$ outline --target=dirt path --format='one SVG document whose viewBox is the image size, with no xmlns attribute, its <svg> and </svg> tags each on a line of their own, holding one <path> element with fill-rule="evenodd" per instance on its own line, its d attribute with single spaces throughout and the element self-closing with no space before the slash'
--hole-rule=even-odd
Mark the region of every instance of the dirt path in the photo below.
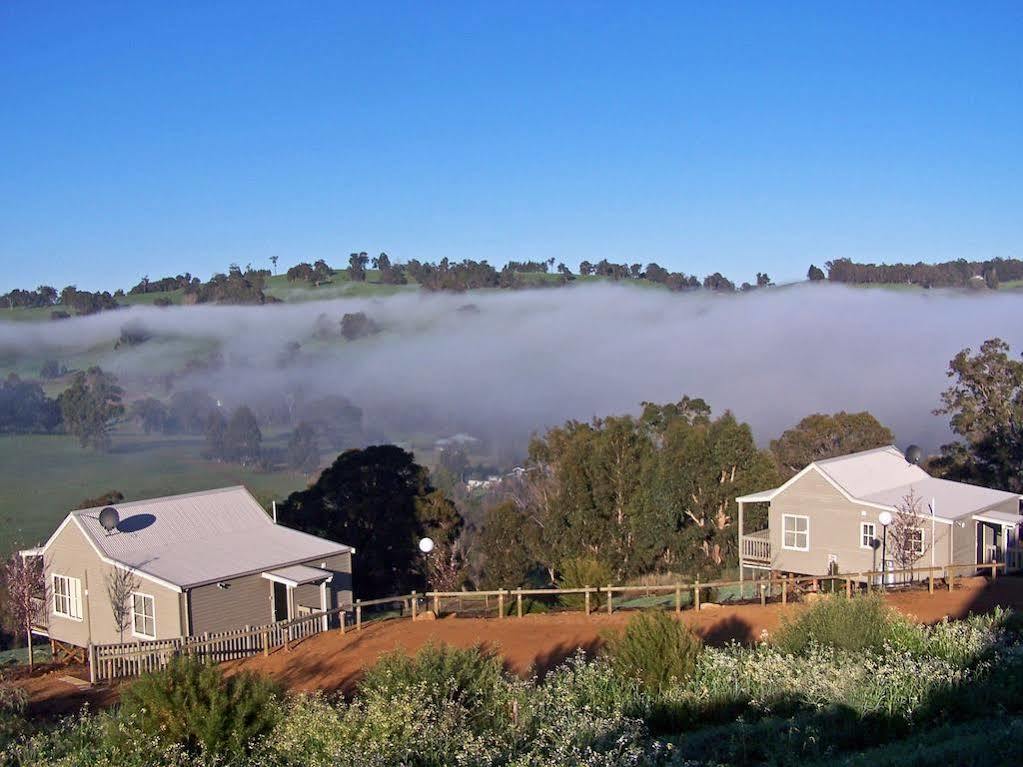
<svg viewBox="0 0 1023 767">
<path fill-rule="evenodd" d="M 245 669 L 267 674 L 293 690 L 350 691 L 364 668 L 373 664 L 382 654 L 397 649 L 412 653 L 430 641 L 467 648 L 480 643 L 502 655 L 509 671 L 523 676 L 546 671 L 581 649 L 592 654 L 603 644 L 603 635 L 626 625 L 631 613 L 595 614 L 588 618 L 577 612 L 502 619 L 448 618 L 421 621 L 395 620 L 367 625 L 361 632 L 329 632 L 306 639 L 289 651 L 279 649 L 266 657 L 258 656 L 225 664 L 230 671 Z M 982 578 L 963 580 L 954 592 L 939 590 L 933 595 L 920 591 L 890 594 L 887 600 L 899 610 L 926 623 L 992 610 L 995 605 L 1023 609 L 1023 577 L 1002 578 L 990 583 Z M 753 604 L 683 612 L 681 618 L 709 644 L 720 645 L 732 640 L 751 642 L 776 629 L 784 615 L 792 615 L 801 605 Z M 34 709 L 42 713 L 61 713 L 72 710 L 87 700 L 93 705 L 106 705 L 116 699 L 116 691 L 105 687 L 82 692 L 59 678 L 69 672 L 64 670 L 15 682 L 29 691 Z"/>
</svg>

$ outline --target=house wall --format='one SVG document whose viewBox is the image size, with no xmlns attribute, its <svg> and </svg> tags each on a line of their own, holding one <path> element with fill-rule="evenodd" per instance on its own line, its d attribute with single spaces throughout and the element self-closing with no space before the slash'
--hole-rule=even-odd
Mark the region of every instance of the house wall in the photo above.
<svg viewBox="0 0 1023 767">
<path fill-rule="evenodd" d="M 851 573 L 875 570 L 881 568 L 881 550 L 875 551 L 860 546 L 860 524 L 873 521 L 878 538 L 883 534 L 878 518 L 881 510 L 849 501 L 817 471 L 811 470 L 775 497 L 770 504 L 768 515 L 772 557 L 772 570 L 810 575 L 827 575 L 830 560 L 833 556 L 841 573 Z M 925 553 L 917 563 L 919 567 L 930 567 L 932 547 L 935 566 L 949 563 L 949 544 L 950 524 L 935 522 L 933 542 L 930 521 L 924 524 Z M 783 517 L 786 513 L 809 517 L 809 550 L 805 552 L 783 548 Z"/>
<path fill-rule="evenodd" d="M 90 643 L 101 644 L 122 641 L 121 635 L 116 626 L 112 607 L 107 591 L 108 578 L 115 568 L 102 560 L 76 523 L 72 521 L 66 524 L 46 550 L 44 557 L 48 594 L 47 615 L 50 637 L 55 640 L 82 647 Z M 180 593 L 144 578 L 137 576 L 139 586 L 138 591 L 154 597 L 156 637 L 162 639 L 181 635 Z M 52 577 L 55 573 L 79 579 L 81 583 L 82 619 L 76 620 L 53 613 Z M 123 642 L 135 639 L 130 623 L 123 636 Z"/>
<path fill-rule="evenodd" d="M 190 589 L 188 596 L 188 611 L 192 634 L 221 631 L 273 622 L 273 583 L 258 573 L 249 575 L 223 581 L 229 588 L 223 589 L 216 584 L 210 584 Z M 301 563 L 318 569 L 322 564 L 333 573 L 332 583 L 328 585 L 328 609 L 351 603 L 351 554 L 344 554 L 308 561 Z M 295 589 L 294 600 L 296 608 L 300 605 L 319 611 L 321 604 L 320 586 L 316 584 L 299 586 Z"/>
</svg>

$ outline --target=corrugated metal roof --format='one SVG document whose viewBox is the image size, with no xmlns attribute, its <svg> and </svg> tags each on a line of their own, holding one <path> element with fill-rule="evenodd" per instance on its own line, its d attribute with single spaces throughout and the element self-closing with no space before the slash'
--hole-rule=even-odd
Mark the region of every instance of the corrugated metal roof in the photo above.
<svg viewBox="0 0 1023 767">
<path fill-rule="evenodd" d="M 120 519 L 116 532 L 108 535 L 97 518 L 102 507 L 71 512 L 106 557 L 184 588 L 350 551 L 350 547 L 275 524 L 243 486 L 228 488 L 112 505 L 119 511 Z"/>
<path fill-rule="evenodd" d="M 892 445 L 814 462 L 812 465 L 854 499 L 896 509 L 911 491 L 920 501 L 920 513 L 930 514 L 929 505 L 934 500 L 935 516 L 947 520 L 958 519 L 966 514 L 977 513 L 997 504 L 1021 497 L 1017 494 L 932 477 L 920 467 L 908 462 L 902 452 Z M 757 502 L 770 501 L 784 486 L 772 490 L 751 494 L 738 499 L 744 502 Z"/>
<path fill-rule="evenodd" d="M 830 459 L 815 462 L 817 467 L 823 471 L 851 495 L 860 498 L 885 490 L 927 480 L 931 477 L 919 466 L 909 463 L 898 449 L 892 446 L 854 453 Z"/>
<path fill-rule="evenodd" d="M 931 477 L 925 473 L 925 479 L 908 484 L 889 488 L 863 496 L 863 500 L 894 507 L 900 507 L 911 491 L 919 501 L 919 512 L 925 516 L 930 513 L 929 506 L 933 499 L 935 516 L 948 520 L 954 520 L 971 513 L 975 513 L 999 503 L 1020 498 L 1015 494 L 968 484 Z"/>
</svg>

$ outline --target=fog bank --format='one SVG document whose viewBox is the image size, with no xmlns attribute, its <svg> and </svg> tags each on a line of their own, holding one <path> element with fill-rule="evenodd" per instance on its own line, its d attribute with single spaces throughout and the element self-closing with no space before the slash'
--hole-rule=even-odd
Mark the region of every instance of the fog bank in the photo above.
<svg viewBox="0 0 1023 767">
<path fill-rule="evenodd" d="M 641 401 L 671 401 L 685 394 L 706 398 L 718 413 L 728 408 L 750 423 L 762 445 L 809 412 L 867 409 L 895 431 L 900 445 L 916 441 L 932 449 L 948 439 L 947 419 L 931 415 L 945 386 L 948 361 L 959 350 L 999 335 L 1019 350 L 1023 337 L 1019 321 L 1023 295 L 921 291 L 905 292 L 810 284 L 730 296 L 698 292 L 681 294 L 624 285 L 600 284 L 557 289 L 459 294 L 405 293 L 382 299 L 349 299 L 251 307 L 143 307 L 50 323 L 0 323 L 0 354 L 20 359 L 89 354 L 127 381 L 149 381 L 157 372 L 220 349 L 224 367 L 176 378 L 174 388 L 200 384 L 232 403 L 298 386 L 310 392 L 343 394 L 365 410 L 367 424 L 381 438 L 393 431 L 423 430 L 438 436 L 459 431 L 519 443 L 530 433 L 569 419 L 637 411 Z M 363 311 L 382 327 L 381 334 L 346 343 L 334 332 L 343 313 Z M 128 322 L 144 326 L 155 338 L 138 346 L 111 348 Z M 331 338 L 314 337 L 317 318 L 326 314 Z M 279 359 L 289 341 L 302 346 L 287 365 Z"/>
</svg>

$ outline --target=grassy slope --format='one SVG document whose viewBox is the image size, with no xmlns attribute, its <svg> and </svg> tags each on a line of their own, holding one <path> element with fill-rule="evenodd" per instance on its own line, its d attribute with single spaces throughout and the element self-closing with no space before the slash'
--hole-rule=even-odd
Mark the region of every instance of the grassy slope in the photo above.
<svg viewBox="0 0 1023 767">
<path fill-rule="evenodd" d="M 280 498 L 306 485 L 307 477 L 289 472 L 261 473 L 235 465 L 217 463 L 202 459 L 203 440 L 199 437 L 116 433 L 110 454 L 81 449 L 73 438 L 62 436 L 0 436 L 0 466 L 3 472 L 0 487 L 0 557 L 16 545 L 31 545 L 45 539 L 69 510 L 84 500 L 111 490 L 119 490 L 130 500 L 239 484 L 243 484 L 260 499 Z M 282 444 L 287 435 L 263 439 L 266 445 Z"/>
</svg>

